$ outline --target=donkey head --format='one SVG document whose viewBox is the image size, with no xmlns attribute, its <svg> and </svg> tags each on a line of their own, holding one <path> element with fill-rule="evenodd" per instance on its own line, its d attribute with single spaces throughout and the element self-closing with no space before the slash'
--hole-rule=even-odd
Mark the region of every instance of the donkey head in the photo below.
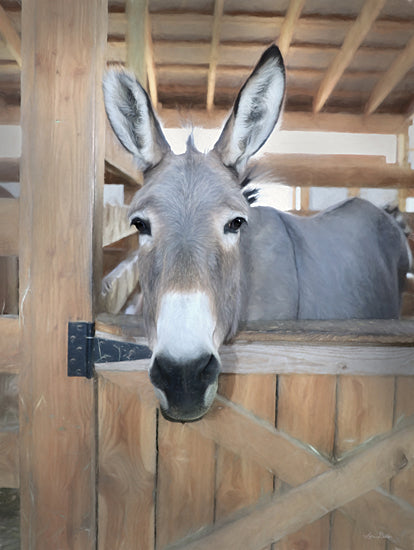
<svg viewBox="0 0 414 550">
<path fill-rule="evenodd" d="M 112 71 L 107 73 L 104 82 L 105 105 L 112 128 L 125 148 L 133 154 L 140 169 L 144 172 L 145 184 L 137 193 L 130 207 L 130 221 L 139 231 L 139 259 L 140 281 L 143 298 L 143 313 L 150 345 L 153 351 L 150 374 L 164 417 L 174 421 L 192 421 L 201 418 L 209 408 L 215 397 L 220 364 L 218 350 L 221 344 L 233 336 L 237 329 L 243 304 L 241 240 L 248 224 L 250 207 L 240 183 L 247 161 L 264 143 L 272 131 L 279 116 L 285 88 L 284 66 L 279 50 L 274 44 L 264 54 L 241 90 L 221 135 L 211 152 L 204 154 L 197 152 L 190 137 L 185 154 L 174 155 L 164 136 L 146 93 L 136 80 L 127 72 Z"/>
</svg>

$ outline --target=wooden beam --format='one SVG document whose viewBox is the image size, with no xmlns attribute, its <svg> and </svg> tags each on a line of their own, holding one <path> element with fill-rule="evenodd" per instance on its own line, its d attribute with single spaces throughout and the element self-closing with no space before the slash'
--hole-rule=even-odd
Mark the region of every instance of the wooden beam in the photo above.
<svg viewBox="0 0 414 550">
<path fill-rule="evenodd" d="M 16 31 L 13 24 L 10 19 L 6 12 L 2 6 L 0 6 L 0 33 L 2 37 L 5 42 L 8 49 L 20 68 L 21 68 L 22 64 L 21 49 L 21 42 L 20 37 Z"/>
<path fill-rule="evenodd" d="M 19 263 L 21 303 L 19 319 L 22 332 L 22 366 L 19 377 L 20 447 L 21 544 L 23 548 L 58 548 L 62 550 L 92 550 L 96 548 L 96 418 L 94 381 L 67 376 L 67 329 L 69 320 L 93 321 L 96 261 L 102 247 L 101 220 L 104 167 L 104 112 L 102 92 L 102 76 L 105 62 L 107 31 L 107 1 L 59 0 L 33 0 L 22 3 L 22 149 L 20 215 L 20 246 Z"/>
<path fill-rule="evenodd" d="M 326 72 L 324 77 L 313 102 L 313 110 L 315 113 L 319 112 L 327 100 L 332 91 L 352 59 L 360 45 L 371 28 L 373 23 L 379 14 L 385 3 L 385 0 L 366 0 L 354 24 L 347 34 L 342 46 L 335 58 Z"/>
<path fill-rule="evenodd" d="M 106 119 L 105 150 L 105 161 L 109 170 L 116 173 L 130 184 L 137 187 L 137 189 L 141 186 L 143 181 L 142 174 L 138 169 L 134 162 L 133 156 L 123 147 L 115 136 L 108 121 Z"/>
<path fill-rule="evenodd" d="M 5 373 L 14 374 L 18 373 L 21 365 L 21 350 L 20 343 L 21 339 L 20 334 L 19 321 L 18 317 L 12 316 L 0 316 L 0 372 Z"/>
<path fill-rule="evenodd" d="M 103 223 L 103 246 L 107 246 L 126 237 L 135 233 L 136 229 L 130 226 L 127 214 L 129 208 L 127 205 L 107 204 L 104 206 Z M 0 219 L 0 227 L 1 225 L 1 217 Z"/>
<path fill-rule="evenodd" d="M 19 202 L 17 199 L 5 198 L 0 198 L 0 256 L 9 256 L 18 255 L 19 251 Z"/>
<path fill-rule="evenodd" d="M 399 134 L 408 124 L 407 118 L 402 115 L 374 114 L 369 116 L 335 113 L 316 113 L 283 111 L 281 125 L 281 130 L 296 131 L 326 131 L 360 133 Z M 208 128 L 220 128 L 228 115 L 228 110 L 216 109 L 209 113 L 205 110 L 187 109 L 180 110 L 165 108 L 158 111 L 164 127 L 181 127 L 184 121 L 190 121 L 193 125 Z"/>
<path fill-rule="evenodd" d="M 258 160 L 258 164 L 268 169 L 269 177 L 273 176 L 280 183 L 291 186 L 312 187 L 352 187 L 391 188 L 412 188 L 414 184 L 414 172 L 408 168 L 402 168 L 395 164 L 388 164 L 377 162 L 378 157 L 374 157 L 355 155 L 332 155 L 266 154 Z"/>
<path fill-rule="evenodd" d="M 5 125 L 16 125 L 20 124 L 20 106 L 15 104 L 11 104 L 4 100 L 5 99 L 0 99 L 0 124 Z"/>
<path fill-rule="evenodd" d="M 209 65 L 207 81 L 207 111 L 212 111 L 214 104 L 214 98 L 216 79 L 216 73 L 219 55 L 219 47 L 221 35 L 221 27 L 224 4 L 224 0 L 215 0 L 214 7 L 213 26 L 209 60 Z"/>
<path fill-rule="evenodd" d="M 293 36 L 296 25 L 299 19 L 306 0 L 291 0 L 285 17 L 282 26 L 278 40 L 278 45 L 283 57 L 287 55 Z"/>
<path fill-rule="evenodd" d="M 4 432 L 0 431 L 0 487 L 9 488 L 19 488 L 19 454 L 18 433 L 12 432 Z"/>
<path fill-rule="evenodd" d="M 372 92 L 365 109 L 365 114 L 372 114 L 376 109 L 410 69 L 414 63 L 414 35 L 402 52 L 398 56 L 376 85 Z"/>
<path fill-rule="evenodd" d="M 134 251 L 127 259 L 123 261 L 102 280 L 102 300 L 103 310 L 110 313 L 119 313 L 130 295 L 135 289 L 139 279 L 138 264 L 138 253 Z"/>
<path fill-rule="evenodd" d="M 145 52 L 149 94 L 153 105 L 156 110 L 157 109 L 158 103 L 157 78 L 156 75 L 156 70 L 154 56 L 154 50 L 152 37 L 151 24 L 151 19 L 149 13 L 147 13 L 146 20 L 146 48 Z"/>
<path fill-rule="evenodd" d="M 134 72 L 138 80 L 145 89 L 147 89 L 147 57 L 146 53 L 148 32 L 147 27 L 148 5 L 148 0 L 127 0 L 126 5 L 127 28 L 126 39 L 126 64 L 127 68 Z"/>
</svg>

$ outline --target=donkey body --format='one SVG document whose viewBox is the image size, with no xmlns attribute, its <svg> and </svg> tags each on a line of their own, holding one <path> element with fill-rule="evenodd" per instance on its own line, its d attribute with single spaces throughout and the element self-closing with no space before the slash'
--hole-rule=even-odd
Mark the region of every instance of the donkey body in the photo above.
<svg viewBox="0 0 414 550">
<path fill-rule="evenodd" d="M 105 103 L 110 122 L 121 143 L 132 153 L 145 176 L 145 185 L 136 195 L 130 207 L 130 219 L 140 233 L 140 281 L 143 297 L 143 314 L 152 353 L 150 374 L 164 417 L 175 421 L 193 421 L 203 416 L 214 400 L 220 368 L 219 346 L 236 333 L 240 322 L 252 320 L 295 319 L 398 318 L 403 283 L 410 261 L 405 235 L 393 218 L 366 201 L 354 198 L 311 218 L 297 217 L 269 208 L 250 205 L 252 194 L 242 188 L 247 161 L 264 143 L 274 128 L 280 112 L 285 88 L 284 65 L 277 46 L 271 46 L 264 54 L 237 97 L 234 108 L 213 150 L 206 154 L 199 153 L 189 141 L 186 153 L 174 156 L 163 134 L 146 93 L 128 72 L 108 72 L 104 82 Z"/>
</svg>

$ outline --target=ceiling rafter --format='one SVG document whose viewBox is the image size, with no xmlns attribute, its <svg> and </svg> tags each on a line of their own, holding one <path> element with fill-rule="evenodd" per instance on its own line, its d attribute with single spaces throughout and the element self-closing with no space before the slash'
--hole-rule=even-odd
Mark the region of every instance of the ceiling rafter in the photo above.
<svg viewBox="0 0 414 550">
<path fill-rule="evenodd" d="M 318 91 L 314 98 L 313 109 L 315 113 L 320 111 L 328 99 L 333 89 L 352 60 L 357 50 L 371 28 L 371 27 L 384 5 L 386 0 L 366 0 L 364 5 L 355 22 L 347 34 L 341 48 L 335 58 L 326 72 Z"/>
<path fill-rule="evenodd" d="M 221 28 L 224 5 L 224 0 L 215 0 L 214 8 L 213 23 L 212 37 L 210 50 L 209 63 L 207 82 L 207 102 L 206 104 L 208 112 L 212 110 L 214 105 L 214 99 L 216 80 L 217 66 L 219 54 L 219 48 L 221 33 Z"/>
<path fill-rule="evenodd" d="M 280 34 L 278 40 L 278 45 L 280 50 L 283 57 L 286 57 L 292 40 L 296 24 L 300 16 L 306 0 L 291 0 L 287 11 L 285 19 L 283 21 Z"/>
<path fill-rule="evenodd" d="M 376 109 L 412 67 L 414 63 L 414 35 L 405 48 L 397 57 L 387 71 L 386 71 L 373 90 L 365 108 L 365 114 L 372 114 Z"/>
<path fill-rule="evenodd" d="M 19 35 L 15 29 L 12 22 L 3 7 L 0 4 L 0 33 L 4 40 L 9 51 L 21 69 L 22 64 L 21 51 L 21 40 Z"/>
</svg>

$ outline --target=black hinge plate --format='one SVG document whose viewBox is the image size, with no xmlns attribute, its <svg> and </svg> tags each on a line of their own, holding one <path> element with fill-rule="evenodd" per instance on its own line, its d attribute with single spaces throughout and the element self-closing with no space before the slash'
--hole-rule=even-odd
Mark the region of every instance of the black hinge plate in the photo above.
<svg viewBox="0 0 414 550">
<path fill-rule="evenodd" d="M 151 350 L 146 346 L 115 340 L 107 339 L 95 336 L 95 327 L 94 323 L 88 322 L 69 322 L 68 331 L 68 376 L 73 377 L 81 377 L 92 378 L 94 374 L 94 363 L 99 363 L 125 361 L 129 361 L 151 357 Z"/>
</svg>

